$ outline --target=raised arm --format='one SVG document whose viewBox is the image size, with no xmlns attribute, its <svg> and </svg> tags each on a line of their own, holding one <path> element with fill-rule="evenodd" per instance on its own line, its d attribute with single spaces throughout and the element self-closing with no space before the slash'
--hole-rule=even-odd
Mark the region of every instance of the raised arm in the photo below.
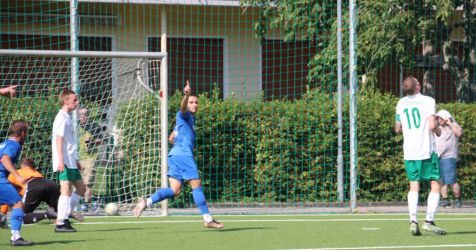
<svg viewBox="0 0 476 250">
<path fill-rule="evenodd" d="M 184 114 L 187 112 L 188 108 L 188 100 L 191 93 L 191 89 L 189 81 L 187 79 L 187 83 L 183 91 L 184 91 L 184 96 L 181 102 L 180 108 L 180 112 L 181 111 L 183 115 Z"/>
<path fill-rule="evenodd" d="M 435 135 L 439 137 L 441 134 L 441 129 L 437 124 L 437 123 L 435 115 L 432 115 L 428 117 L 428 120 L 429 128 Z"/>
<path fill-rule="evenodd" d="M 462 129 L 456 121 L 452 118 L 451 118 L 447 120 L 447 124 L 448 124 L 457 138 L 461 137 L 463 132 L 462 133 Z"/>
</svg>

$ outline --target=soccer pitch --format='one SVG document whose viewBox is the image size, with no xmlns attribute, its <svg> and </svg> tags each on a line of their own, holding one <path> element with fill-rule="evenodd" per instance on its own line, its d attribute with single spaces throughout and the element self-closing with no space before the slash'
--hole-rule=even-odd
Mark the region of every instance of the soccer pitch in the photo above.
<svg viewBox="0 0 476 250">
<path fill-rule="evenodd" d="M 53 225 L 46 223 L 23 226 L 22 235 L 25 239 L 35 241 L 36 245 L 29 249 L 179 249 L 413 249 L 417 248 L 436 249 L 476 249 L 476 214 L 438 214 L 437 224 L 448 231 L 448 236 L 439 236 L 425 231 L 421 237 L 411 236 L 408 227 L 408 216 L 404 214 L 324 214 L 322 215 L 220 215 L 216 215 L 217 219 L 225 224 L 225 229 L 215 230 L 203 228 L 200 216 L 143 217 L 138 219 L 133 217 L 87 217 L 84 223 L 75 223 L 78 233 L 55 233 Z M 9 230 L 1 229 L 0 249 L 9 248 Z M 422 222 L 425 214 L 419 214 L 419 218 Z"/>
</svg>

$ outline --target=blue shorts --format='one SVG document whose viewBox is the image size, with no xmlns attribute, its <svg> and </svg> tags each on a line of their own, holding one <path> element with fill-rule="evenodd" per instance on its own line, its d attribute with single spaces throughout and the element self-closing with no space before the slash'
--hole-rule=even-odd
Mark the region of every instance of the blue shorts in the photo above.
<svg viewBox="0 0 476 250">
<path fill-rule="evenodd" d="M 0 204 L 5 204 L 11 206 L 17 203 L 22 200 L 21 196 L 19 195 L 17 190 L 14 188 L 12 184 L 4 182 L 3 182 L 1 183 L 0 184 Z"/>
<path fill-rule="evenodd" d="M 454 158 L 444 158 L 440 159 L 440 171 L 441 181 L 443 185 L 450 185 L 456 183 L 456 172 L 457 160 Z"/>
<path fill-rule="evenodd" d="M 199 179 L 199 176 L 196 164 L 194 160 L 193 156 L 177 156 L 173 155 L 168 157 L 168 177 L 173 178 L 181 182 L 195 179 Z"/>
</svg>

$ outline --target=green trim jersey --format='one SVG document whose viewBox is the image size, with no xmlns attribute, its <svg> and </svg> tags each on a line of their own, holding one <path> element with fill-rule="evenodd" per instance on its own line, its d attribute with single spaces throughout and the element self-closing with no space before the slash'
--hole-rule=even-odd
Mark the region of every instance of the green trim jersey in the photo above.
<svg viewBox="0 0 476 250">
<path fill-rule="evenodd" d="M 429 128 L 428 118 L 436 113 L 435 100 L 431 97 L 419 94 L 411 96 L 407 96 L 399 100 L 396 110 L 396 122 L 401 122 L 404 139 L 404 160 L 420 160 L 429 159 L 432 153 L 436 151 L 435 140 L 433 133 Z"/>
</svg>

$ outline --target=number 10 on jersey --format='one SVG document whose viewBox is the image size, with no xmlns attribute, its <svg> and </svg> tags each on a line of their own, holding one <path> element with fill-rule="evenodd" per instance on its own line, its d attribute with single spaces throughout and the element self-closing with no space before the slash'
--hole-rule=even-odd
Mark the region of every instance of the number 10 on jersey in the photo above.
<svg viewBox="0 0 476 250">
<path fill-rule="evenodd" d="M 413 119 L 412 118 L 413 123 L 413 127 L 417 128 L 417 130 L 420 126 L 420 113 L 418 108 L 412 108 L 411 111 L 411 115 Z M 405 109 L 404 110 L 408 123 L 408 128 L 411 129 L 412 129 L 411 121 L 410 116 L 409 109 L 407 108 Z"/>
</svg>

